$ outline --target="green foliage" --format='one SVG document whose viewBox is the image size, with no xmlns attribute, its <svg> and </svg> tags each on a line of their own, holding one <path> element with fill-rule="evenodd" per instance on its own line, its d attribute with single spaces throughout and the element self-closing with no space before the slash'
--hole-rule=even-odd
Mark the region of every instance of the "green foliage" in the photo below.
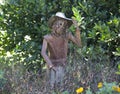
<svg viewBox="0 0 120 94">
<path fill-rule="evenodd" d="M 46 27 L 45 18 L 41 15 L 46 15 L 41 13 L 41 9 L 43 8 L 43 4 L 45 4 L 45 2 L 43 0 L 41 5 L 41 1 L 35 0 L 37 1 L 31 0 L 24 0 L 18 1 L 20 0 L 15 1 L 13 0 L 8 1 L 5 5 L 1 5 L 1 11 L 2 9 L 1 15 L 1 19 L 0 21 L 1 25 L 0 27 L 2 32 L 1 39 L 1 44 L 0 42 L 2 52 L 0 54 L 4 56 L 7 51 L 11 51 L 9 52 L 12 53 L 20 54 L 18 55 L 23 57 L 21 59 L 20 57 L 18 58 L 22 61 L 24 57 L 24 63 L 27 67 L 29 70 L 29 68 L 33 68 L 34 70 L 34 66 L 36 69 L 40 68 L 41 63 L 40 59 L 41 61 L 40 51 L 41 47 L 40 43 L 42 43 L 42 37 L 47 31 L 48 33 L 48 28 L 44 28 Z M 38 67 L 38 68 L 35 67 L 39 66 Z"/>
<path fill-rule="evenodd" d="M 108 83 L 104 82 L 103 87 L 99 89 L 99 91 L 95 93 L 98 94 L 116 94 L 118 93 L 113 93 L 113 91 L 112 87 L 116 85 L 115 83 Z"/>
<path fill-rule="evenodd" d="M 92 90 L 91 92 L 90 87 L 87 91 L 86 89 L 86 94 L 92 94 Z"/>
<path fill-rule="evenodd" d="M 117 47 L 116 50 L 117 51 L 112 53 L 116 56 L 120 56 L 120 47 Z"/>
<path fill-rule="evenodd" d="M 56 92 L 58 93 L 53 92 L 52 94 L 69 94 L 69 92 L 67 91 L 63 91 L 65 92 Z"/>
<path fill-rule="evenodd" d="M 7 80 L 4 76 L 4 71 L 0 70 L 0 89 L 3 89 L 7 81 Z"/>
<path fill-rule="evenodd" d="M 94 93 L 92 93 L 92 92 L 89 87 L 88 91 L 87 89 L 86 92 L 85 94 L 119 94 L 120 93 L 115 91 L 114 92 L 113 87 L 117 87 L 116 83 L 114 82 L 110 83 L 104 82 L 102 87 L 97 89 L 99 90 L 98 91 Z"/>
<path fill-rule="evenodd" d="M 19 56 L 19 60 L 24 62 L 24 66 L 25 65 L 27 69 L 31 69 L 35 70 L 40 69 L 42 70 L 42 66 L 44 66 L 42 57 L 41 57 L 40 53 L 42 45 L 43 36 L 49 32 L 50 31 L 48 27 L 47 26 L 47 22 L 49 17 L 58 11 L 61 11 L 66 12 L 66 15 L 72 14 L 68 12 L 71 11 L 71 2 L 68 0 L 64 0 L 60 2 L 43 0 L 6 0 L 6 3 L 2 5 L 0 5 L 1 12 L 0 13 L 0 51 L 1 49 L 0 54 L 1 56 L 5 56 L 7 54 L 4 54 L 8 51 L 12 54 L 14 53 L 18 55 Z"/>
<path fill-rule="evenodd" d="M 67 91 L 65 91 L 61 94 L 69 94 L 69 92 Z"/>
<path fill-rule="evenodd" d="M 118 17 L 119 12 L 120 11 L 116 12 L 113 10 L 118 8 L 112 7 L 111 4 L 112 1 L 106 1 L 100 0 L 96 1 L 90 0 L 85 0 L 80 2 L 79 2 L 77 7 L 76 5 L 75 9 L 73 6 L 73 12 L 76 18 L 76 20 L 80 19 L 79 21 L 81 21 L 81 17 L 84 17 L 83 24 L 83 26 L 81 26 L 82 31 L 84 31 L 81 33 L 84 33 L 82 37 L 88 37 L 85 40 L 85 38 L 82 40 L 83 44 L 86 44 L 83 49 L 83 53 L 85 50 L 85 57 L 86 55 L 90 56 L 90 54 L 94 54 L 98 52 L 99 54 L 107 54 L 111 59 L 111 56 L 113 56 L 115 57 L 118 51 L 117 49 L 118 49 L 120 43 L 119 41 L 120 35 L 119 37 L 120 20 L 119 15 Z M 116 1 L 112 4 L 117 4 L 118 7 L 117 0 L 114 0 Z M 97 57 L 95 56 L 97 55 L 93 55 L 93 57 L 90 57 L 94 59 L 94 56 Z M 105 6 L 111 6 L 109 10 L 108 7 Z M 87 44 L 86 43 L 83 42 L 87 42 Z M 95 52 L 96 50 L 97 52 Z M 97 61 L 97 58 L 96 59 Z"/>
<path fill-rule="evenodd" d="M 82 24 L 83 18 L 84 17 L 81 17 L 80 11 L 74 7 L 72 9 L 74 16 L 72 18 L 78 22 L 78 26 L 80 26 Z"/>
</svg>

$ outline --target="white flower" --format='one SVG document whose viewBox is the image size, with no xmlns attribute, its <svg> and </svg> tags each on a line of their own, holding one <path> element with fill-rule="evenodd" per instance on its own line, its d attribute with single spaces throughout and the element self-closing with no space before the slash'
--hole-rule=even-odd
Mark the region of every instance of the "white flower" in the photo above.
<svg viewBox="0 0 120 94">
<path fill-rule="evenodd" d="M 32 40 L 31 39 L 31 37 L 27 35 L 24 37 L 25 42 L 26 41 Z"/>
</svg>

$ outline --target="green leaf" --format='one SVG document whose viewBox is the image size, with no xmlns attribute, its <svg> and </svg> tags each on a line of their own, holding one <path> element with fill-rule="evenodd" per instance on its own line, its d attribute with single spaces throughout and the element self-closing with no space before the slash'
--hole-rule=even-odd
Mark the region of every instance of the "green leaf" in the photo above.
<svg viewBox="0 0 120 94">
<path fill-rule="evenodd" d="M 68 91 L 64 91 L 64 92 L 61 93 L 63 94 L 69 94 L 69 92 Z"/>
<path fill-rule="evenodd" d="M 90 87 L 86 92 L 86 94 L 93 94 L 91 90 L 90 91 Z"/>
<path fill-rule="evenodd" d="M 119 75 L 120 75 L 120 74 L 119 70 L 118 72 L 115 73 Z"/>
<path fill-rule="evenodd" d="M 71 17 L 76 20 L 78 22 L 78 26 L 80 26 L 81 25 L 84 18 L 84 17 L 81 16 L 80 12 L 77 8 L 73 7 L 72 6 L 73 15 L 75 16 Z"/>
<path fill-rule="evenodd" d="M 25 0 L 30 3 L 35 3 L 35 0 Z"/>
</svg>

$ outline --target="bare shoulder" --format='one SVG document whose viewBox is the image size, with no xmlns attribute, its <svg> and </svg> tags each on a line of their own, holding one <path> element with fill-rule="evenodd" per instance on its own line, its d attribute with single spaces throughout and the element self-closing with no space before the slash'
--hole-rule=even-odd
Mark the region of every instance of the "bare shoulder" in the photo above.
<svg viewBox="0 0 120 94">
<path fill-rule="evenodd" d="M 49 34 L 48 34 L 44 36 L 44 39 L 48 40 L 52 38 L 53 37 Z"/>
<path fill-rule="evenodd" d="M 71 32 L 67 32 L 67 38 L 70 39 L 72 35 L 72 33 Z"/>
</svg>

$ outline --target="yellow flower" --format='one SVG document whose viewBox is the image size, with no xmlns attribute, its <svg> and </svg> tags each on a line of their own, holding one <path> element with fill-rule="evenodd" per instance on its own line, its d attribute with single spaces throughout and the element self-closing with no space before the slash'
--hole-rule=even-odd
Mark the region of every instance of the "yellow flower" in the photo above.
<svg viewBox="0 0 120 94">
<path fill-rule="evenodd" d="M 117 92 L 120 92 L 120 87 L 118 87 L 117 90 Z"/>
<path fill-rule="evenodd" d="M 100 88 L 104 85 L 103 84 L 102 82 L 99 82 L 97 87 Z"/>
<path fill-rule="evenodd" d="M 120 92 L 120 87 L 116 86 L 114 86 L 111 88 L 115 91 Z"/>
<path fill-rule="evenodd" d="M 84 89 L 82 88 L 84 87 L 81 87 L 77 89 L 76 92 L 77 94 L 82 93 Z"/>
</svg>

